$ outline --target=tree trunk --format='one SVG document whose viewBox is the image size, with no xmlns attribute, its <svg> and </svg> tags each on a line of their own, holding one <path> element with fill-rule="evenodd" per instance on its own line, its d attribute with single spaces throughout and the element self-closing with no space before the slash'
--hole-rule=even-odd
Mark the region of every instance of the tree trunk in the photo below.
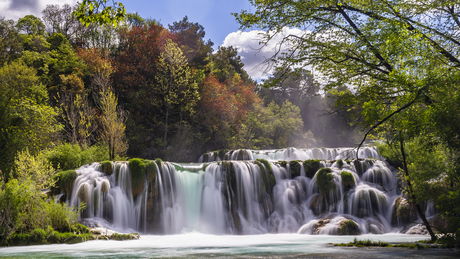
<svg viewBox="0 0 460 259">
<path fill-rule="evenodd" d="M 400 141 L 400 148 L 403 160 L 403 169 L 404 175 L 408 189 L 409 201 L 413 207 L 415 207 L 417 213 L 420 218 L 422 219 L 423 223 L 426 227 L 431 237 L 432 242 L 436 241 L 436 236 L 432 230 L 430 225 L 426 218 L 424 213 L 417 202 L 415 195 L 414 195 L 411 183 L 409 179 L 409 172 L 408 172 L 406 159 L 402 137 L 400 135 L 399 143 Z"/>
</svg>

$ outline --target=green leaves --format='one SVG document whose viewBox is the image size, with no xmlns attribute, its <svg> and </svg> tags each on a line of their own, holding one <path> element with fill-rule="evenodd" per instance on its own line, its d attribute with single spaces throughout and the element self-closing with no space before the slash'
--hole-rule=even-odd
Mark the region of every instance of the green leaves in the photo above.
<svg viewBox="0 0 460 259">
<path fill-rule="evenodd" d="M 100 26 L 110 24 L 117 28 L 118 23 L 122 22 L 125 18 L 126 10 L 122 3 L 113 2 L 113 6 L 107 6 L 107 0 L 83 0 L 79 7 L 73 12 L 73 16 L 77 18 L 80 22 L 88 27 L 91 24 L 99 24 Z"/>
</svg>

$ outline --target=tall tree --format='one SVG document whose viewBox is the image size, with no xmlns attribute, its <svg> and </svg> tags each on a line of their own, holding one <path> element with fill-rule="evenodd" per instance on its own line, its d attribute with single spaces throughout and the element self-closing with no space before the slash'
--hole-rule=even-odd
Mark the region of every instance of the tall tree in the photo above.
<svg viewBox="0 0 460 259">
<path fill-rule="evenodd" d="M 204 27 L 198 23 L 189 22 L 187 15 L 181 21 L 175 22 L 171 25 L 169 25 L 169 31 L 177 36 L 177 41 L 180 46 L 183 53 L 187 59 L 189 66 L 197 68 L 202 69 L 206 66 L 209 61 L 208 57 L 211 53 L 213 44 L 209 39 L 206 43 L 204 39 L 205 34 Z"/>
<path fill-rule="evenodd" d="M 190 69 L 186 58 L 177 44 L 170 39 L 168 39 L 165 44 L 164 51 L 160 53 L 158 65 L 158 72 L 156 76 L 157 84 L 154 91 L 158 98 L 152 102 L 162 114 L 160 122 L 164 127 L 163 145 L 167 144 L 169 130 L 175 123 L 183 124 L 185 118 L 189 117 L 196 112 L 196 106 L 199 100 L 198 85 L 193 80 Z"/>
</svg>

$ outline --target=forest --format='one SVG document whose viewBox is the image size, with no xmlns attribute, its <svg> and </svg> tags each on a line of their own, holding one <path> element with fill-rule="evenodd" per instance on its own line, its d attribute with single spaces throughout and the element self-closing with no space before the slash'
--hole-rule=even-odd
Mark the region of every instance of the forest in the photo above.
<svg viewBox="0 0 460 259">
<path fill-rule="evenodd" d="M 53 188 L 63 172 L 92 162 L 136 158 L 195 163 L 203 152 L 224 149 L 258 149 L 360 146 L 368 139 L 379 140 L 379 150 L 400 172 L 404 190 L 414 206 L 433 199 L 445 222 L 443 232 L 458 244 L 460 229 L 459 211 L 460 157 L 460 112 L 458 42 L 459 17 L 455 1 L 435 2 L 421 6 L 404 3 L 385 4 L 358 4 L 353 1 L 346 1 L 342 4 L 310 1 L 301 7 L 289 1 L 250 1 L 256 10 L 253 14 L 246 11 L 234 15 L 243 28 L 259 28 L 268 31 L 262 43 L 267 43 L 286 26 L 301 27 L 310 24 L 308 34 L 284 36 L 283 43 L 294 47 L 267 60 L 278 64 L 274 73 L 268 80 L 257 82 L 248 75 L 235 47 L 214 47 L 214 43 L 206 39 L 205 27 L 186 18 L 168 25 L 130 13 L 123 14 L 120 22 L 85 22 L 78 17 L 81 5 L 48 5 L 42 12 L 42 18 L 28 15 L 16 21 L 0 18 L 0 236 L 2 240 L 18 235 L 66 232 L 77 229 L 78 209 L 47 201 L 43 196 L 42 190 Z"/>
</svg>

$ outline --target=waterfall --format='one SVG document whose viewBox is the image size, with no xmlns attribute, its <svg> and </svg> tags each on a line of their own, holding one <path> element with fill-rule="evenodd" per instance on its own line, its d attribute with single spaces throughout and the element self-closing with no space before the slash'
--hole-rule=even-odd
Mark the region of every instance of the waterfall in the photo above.
<svg viewBox="0 0 460 259">
<path fill-rule="evenodd" d="M 395 170 L 385 162 L 373 147 L 360 148 L 358 161 L 355 149 L 347 148 L 284 149 L 278 150 L 241 150 L 212 152 L 204 155 L 199 159 L 204 162 L 186 164 L 144 160 L 145 168 L 140 173 L 142 185 L 133 185 L 137 180 L 133 182 L 129 162 L 112 162 L 112 174 L 103 173 L 99 163 L 84 166 L 78 169 L 71 196 L 67 198 L 70 205 L 78 206 L 83 201 L 87 208 L 81 212 L 80 218 L 100 218 L 110 223 L 112 228 L 122 231 L 134 231 L 142 233 L 173 234 L 195 231 L 212 234 L 252 234 L 275 233 L 342 234 L 388 233 L 400 230 L 404 224 L 415 219 L 413 215 L 405 213 L 409 204 L 398 192 Z M 433 204 L 429 201 L 426 214 L 433 215 Z"/>
</svg>

